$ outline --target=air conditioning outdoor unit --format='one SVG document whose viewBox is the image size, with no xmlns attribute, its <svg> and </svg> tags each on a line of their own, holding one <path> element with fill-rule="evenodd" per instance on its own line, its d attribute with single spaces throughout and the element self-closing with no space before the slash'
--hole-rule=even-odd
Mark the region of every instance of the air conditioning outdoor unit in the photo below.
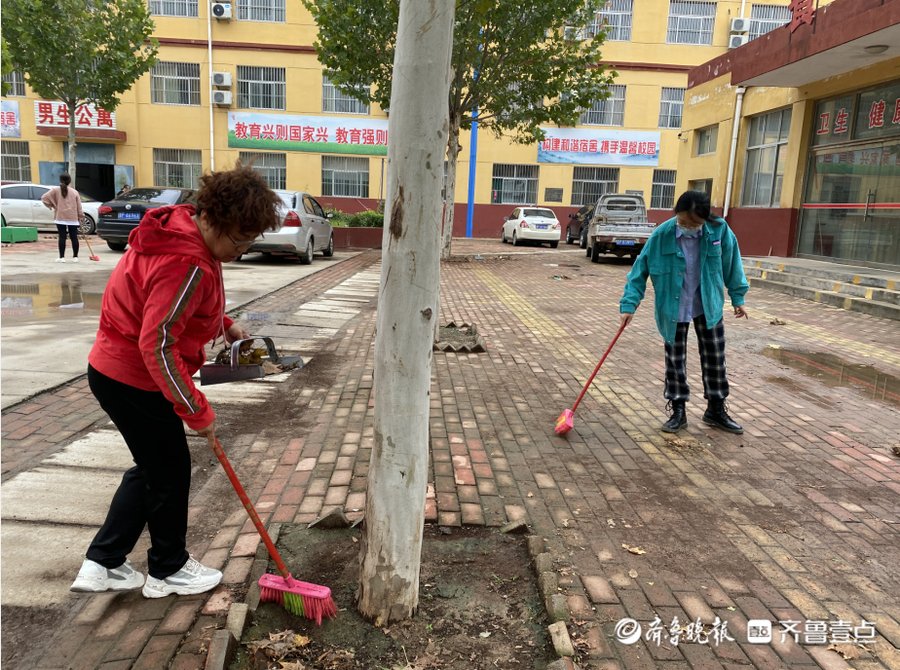
<svg viewBox="0 0 900 670">
<path fill-rule="evenodd" d="M 738 34 L 734 35 L 729 35 L 728 49 L 734 49 L 744 45 L 749 41 L 748 35 L 741 35 Z"/>
<path fill-rule="evenodd" d="M 731 26 L 730 33 L 747 33 L 750 29 L 750 19 L 741 17 L 737 18 L 733 18 L 731 21 Z"/>
<path fill-rule="evenodd" d="M 213 103 L 217 105 L 226 106 L 231 106 L 232 102 L 232 91 L 224 91 L 216 90 L 212 92 Z"/>
<path fill-rule="evenodd" d="M 232 4 L 228 2 L 213 2 L 211 6 L 212 8 L 212 15 L 219 20 L 230 20 L 232 17 Z"/>
<path fill-rule="evenodd" d="M 232 85 L 232 76 L 230 72 L 213 72 L 213 86 L 230 88 Z"/>
</svg>

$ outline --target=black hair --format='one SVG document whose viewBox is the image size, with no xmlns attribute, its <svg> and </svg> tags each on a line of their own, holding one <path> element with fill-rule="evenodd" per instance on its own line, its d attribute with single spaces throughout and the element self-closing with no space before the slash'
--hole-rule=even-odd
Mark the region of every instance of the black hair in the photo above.
<svg viewBox="0 0 900 670">
<path fill-rule="evenodd" d="M 61 194 L 63 198 L 66 198 L 68 194 L 68 187 L 71 183 L 71 176 L 67 173 L 62 173 L 59 178 Z"/>
<path fill-rule="evenodd" d="M 675 213 L 685 212 L 692 213 L 704 220 L 709 220 L 711 212 L 711 207 L 709 195 L 706 192 L 689 190 L 683 193 L 678 199 L 674 208 Z"/>
</svg>

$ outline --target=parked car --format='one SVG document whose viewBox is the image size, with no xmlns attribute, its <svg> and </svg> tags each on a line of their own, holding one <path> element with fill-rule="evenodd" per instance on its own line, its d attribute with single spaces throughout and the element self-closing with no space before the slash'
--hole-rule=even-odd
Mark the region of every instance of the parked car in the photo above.
<svg viewBox="0 0 900 670">
<path fill-rule="evenodd" d="M 57 231 L 53 220 L 54 212 L 41 202 L 41 197 L 53 187 L 28 183 L 7 183 L 0 186 L 0 215 L 2 226 L 28 226 L 47 231 Z M 80 193 L 84 215 L 79 230 L 82 234 L 91 234 L 95 232 L 99 216 L 100 202 L 83 193 Z"/>
<path fill-rule="evenodd" d="M 143 187 L 132 189 L 116 198 L 105 203 L 100 207 L 97 231 L 99 237 L 105 241 L 110 249 L 117 251 L 125 251 L 130 232 L 138 225 L 146 212 L 157 207 L 195 202 L 197 192 L 192 189 L 169 187 Z"/>
<path fill-rule="evenodd" d="M 501 239 L 503 243 L 511 242 L 516 246 L 527 240 L 541 243 L 548 242 L 551 248 L 557 248 L 559 243 L 561 225 L 552 209 L 537 207 L 517 207 L 504 221 L 501 231 Z"/>
<path fill-rule="evenodd" d="M 644 200 L 641 195 L 621 194 L 605 194 L 599 198 L 595 206 L 594 214 L 587 231 L 586 255 L 594 262 L 599 262 L 601 254 L 614 254 L 618 257 L 629 255 L 632 259 L 637 257 L 656 225 L 649 221 Z"/>
<path fill-rule="evenodd" d="M 590 224 L 594 209 L 594 204 L 584 205 L 576 212 L 569 215 L 569 220 L 566 231 L 566 244 L 573 244 L 578 241 L 586 238 L 586 227 Z"/>
<path fill-rule="evenodd" d="M 280 190 L 275 190 L 282 202 L 279 213 L 281 217 L 281 223 L 276 231 L 268 231 L 259 236 L 246 253 L 259 252 L 265 254 L 293 256 L 298 257 L 303 264 L 311 264 L 315 252 L 322 252 L 325 257 L 333 257 L 334 249 L 333 230 L 329 219 L 331 215 L 325 213 L 319 202 L 308 193 Z"/>
</svg>

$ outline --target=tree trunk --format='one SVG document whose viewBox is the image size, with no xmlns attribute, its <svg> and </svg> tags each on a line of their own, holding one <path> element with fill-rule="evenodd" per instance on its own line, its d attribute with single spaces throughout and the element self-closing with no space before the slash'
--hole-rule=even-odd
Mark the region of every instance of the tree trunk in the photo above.
<svg viewBox="0 0 900 670">
<path fill-rule="evenodd" d="M 375 353 L 375 435 L 368 477 L 365 532 L 361 555 L 358 608 L 361 614 L 381 627 L 412 616 L 417 610 L 428 457 L 428 433 L 432 356 L 432 331 L 437 312 L 441 211 L 442 166 L 447 144 L 450 61 L 455 0 L 401 0 L 389 124 L 388 176 Z"/>
<path fill-rule="evenodd" d="M 459 139 L 460 129 L 460 120 L 457 115 L 450 118 L 450 126 L 447 150 L 447 206 L 444 214 L 442 232 L 441 259 L 445 260 L 450 258 L 451 252 L 451 246 L 454 217 L 456 174 L 460 149 Z"/>
<path fill-rule="evenodd" d="M 68 113 L 69 128 L 68 139 L 68 173 L 71 178 L 71 186 L 76 189 L 76 155 L 77 151 L 76 130 L 76 119 L 75 114 L 76 106 L 76 102 L 66 102 Z"/>
</svg>

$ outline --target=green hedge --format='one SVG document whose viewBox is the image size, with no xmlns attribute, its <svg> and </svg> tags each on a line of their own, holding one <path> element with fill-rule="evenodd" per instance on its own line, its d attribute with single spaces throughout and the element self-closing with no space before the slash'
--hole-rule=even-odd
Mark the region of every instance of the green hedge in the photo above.
<svg viewBox="0 0 900 670">
<path fill-rule="evenodd" d="M 327 210 L 332 214 L 331 223 L 333 227 L 382 227 L 383 223 L 383 213 L 371 210 L 352 214 L 345 213 L 335 210 Z"/>
</svg>

